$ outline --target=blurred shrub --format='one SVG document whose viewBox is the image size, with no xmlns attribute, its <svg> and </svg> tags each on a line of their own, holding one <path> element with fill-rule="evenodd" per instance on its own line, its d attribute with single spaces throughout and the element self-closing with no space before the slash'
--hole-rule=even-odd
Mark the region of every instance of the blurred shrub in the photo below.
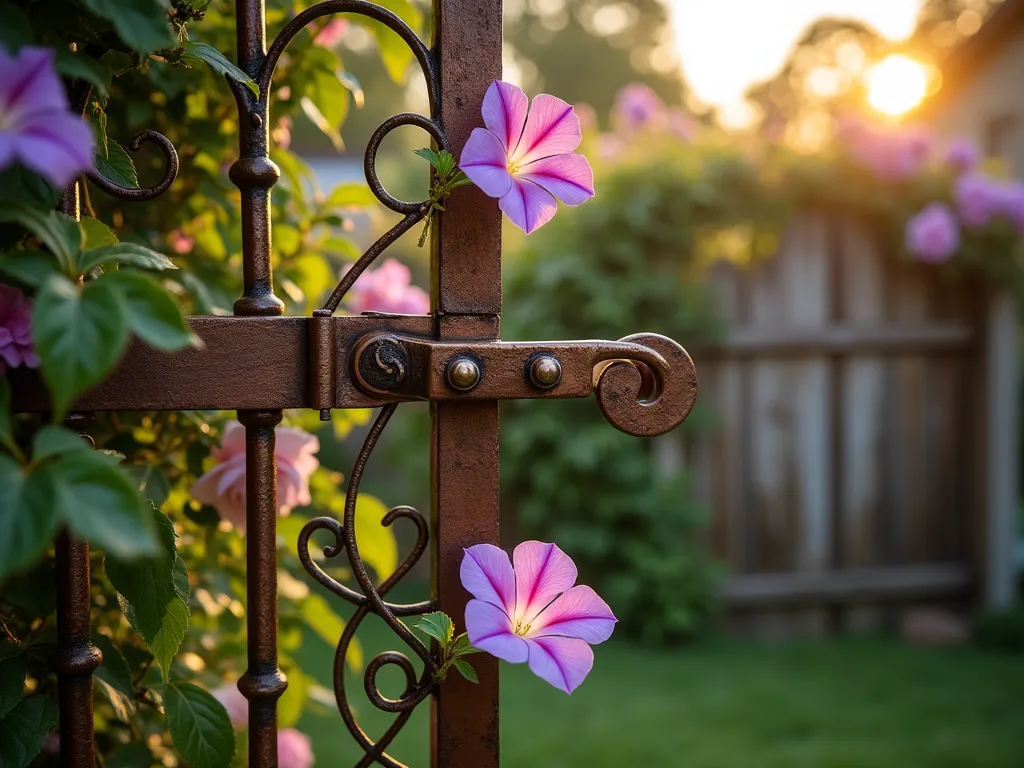
<svg viewBox="0 0 1024 768">
<path fill-rule="evenodd" d="M 980 646 L 996 650 L 1018 653 L 1024 653 L 1024 604 L 1019 604 L 1003 610 L 985 612 L 974 621 L 973 634 L 976 643 Z"/>
<path fill-rule="evenodd" d="M 575 558 L 584 579 L 609 601 L 626 631 L 652 641 L 674 641 L 694 635 L 712 612 L 715 569 L 702 540 L 708 511 L 691 500 L 686 471 L 658 472 L 652 453 L 655 442 L 621 434 L 606 423 L 594 401 L 517 401 L 504 404 L 502 470 L 503 505 L 517 539 L 533 537 L 556 542 Z M 693 348 L 711 340 L 718 332 L 709 295 L 698 281 L 696 233 L 716 227 L 725 209 L 753 191 L 757 182 L 750 165 L 726 154 L 670 152 L 656 159 L 612 170 L 600 177 L 598 197 L 578 209 L 563 211 L 506 263 L 503 338 L 526 339 L 619 338 L 635 331 L 662 333 Z M 702 429 L 709 417 L 697 411 L 686 423 L 685 430 Z"/>
</svg>

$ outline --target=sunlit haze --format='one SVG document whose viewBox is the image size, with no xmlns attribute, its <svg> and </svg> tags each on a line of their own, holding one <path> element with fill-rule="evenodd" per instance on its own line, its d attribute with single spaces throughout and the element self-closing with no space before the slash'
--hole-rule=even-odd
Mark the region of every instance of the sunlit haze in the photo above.
<svg viewBox="0 0 1024 768">
<path fill-rule="evenodd" d="M 822 16 L 835 16 L 861 20 L 873 26 L 886 37 L 896 40 L 904 38 L 912 32 L 922 0 L 704 0 L 666 0 L 671 8 L 678 48 L 687 80 L 697 98 L 720 109 L 721 119 L 728 125 L 739 126 L 749 122 L 750 112 L 743 98 L 744 91 L 752 84 L 770 77 L 781 67 L 790 48 L 807 26 Z M 886 99 L 897 98 L 890 93 Z"/>
<path fill-rule="evenodd" d="M 887 115 L 896 115 L 903 114 L 919 104 L 927 92 L 927 73 L 920 63 L 904 55 L 889 55 L 869 70 L 866 77 L 868 88 L 868 102 L 875 109 Z"/>
</svg>

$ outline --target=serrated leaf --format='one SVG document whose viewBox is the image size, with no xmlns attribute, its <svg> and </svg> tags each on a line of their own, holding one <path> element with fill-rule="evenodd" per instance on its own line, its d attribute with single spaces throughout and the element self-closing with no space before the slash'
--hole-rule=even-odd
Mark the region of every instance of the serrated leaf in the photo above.
<svg viewBox="0 0 1024 768">
<path fill-rule="evenodd" d="M 433 638 L 439 642 L 443 648 L 447 648 L 452 639 L 454 631 L 454 627 L 450 618 L 442 612 L 433 612 L 422 616 L 413 626 L 416 629 Z"/>
<path fill-rule="evenodd" d="M 184 563 L 177 554 L 173 526 L 167 516 L 155 509 L 151 511 L 160 545 L 156 556 L 145 560 L 124 561 L 108 555 L 105 565 L 106 574 L 117 593 L 122 610 L 131 625 L 144 641 L 159 665 L 165 681 L 168 677 L 170 664 L 187 630 L 189 617 L 188 604 L 189 594 L 187 572 Z"/>
<path fill-rule="evenodd" d="M 55 486 L 49 467 L 37 467 L 26 476 L 17 462 L 9 456 L 0 454 L 0 497 L 4 502 L 4 510 L 0 517 L 0 583 L 10 573 L 20 570 L 36 560 L 50 543 L 57 529 L 59 518 Z"/>
<path fill-rule="evenodd" d="M 63 269 L 69 271 L 81 246 L 81 234 L 77 222 L 71 217 L 56 211 L 46 211 L 25 205 L 13 204 L 0 204 L 0 222 L 11 222 L 19 224 L 40 240 L 57 258 Z"/>
<path fill-rule="evenodd" d="M 95 218 L 89 217 L 83 217 L 79 223 L 83 233 L 82 244 L 82 249 L 90 249 L 119 244 L 119 240 L 113 230 L 103 222 Z"/>
<path fill-rule="evenodd" d="M 62 418 L 75 397 L 97 383 L 108 374 L 120 357 L 128 340 L 128 327 L 120 294 L 103 279 L 89 281 L 82 287 L 55 273 L 44 281 L 36 297 L 32 311 L 32 329 L 38 355 L 41 359 L 43 376 L 51 393 L 56 419 Z"/>
<path fill-rule="evenodd" d="M 135 558 L 155 554 L 158 550 L 151 520 L 145 511 L 148 505 L 138 492 L 130 475 L 110 456 L 97 451 L 66 452 L 41 469 L 50 469 L 62 517 L 74 533 L 113 555 L 125 558 Z"/>
<path fill-rule="evenodd" d="M 93 636 L 93 642 L 101 651 L 103 659 L 94 676 L 100 690 L 109 701 L 117 717 L 121 722 L 130 723 L 136 709 L 131 671 L 122 653 L 106 635 L 98 633 Z"/>
<path fill-rule="evenodd" d="M 66 77 L 82 80 L 96 87 L 101 96 L 106 96 L 109 90 L 112 74 L 111 69 L 102 62 L 83 52 L 74 52 L 67 48 L 57 48 L 54 64 L 56 71 Z"/>
<path fill-rule="evenodd" d="M 78 263 L 83 274 L 102 264 L 120 264 L 150 271 L 176 270 L 177 266 L 165 255 L 141 245 L 126 242 L 87 250 L 82 253 Z"/>
<path fill-rule="evenodd" d="M 82 4 L 96 15 L 110 21 L 123 41 L 136 51 L 144 54 L 174 45 L 175 41 L 167 16 L 168 5 L 162 0 L 82 0 Z"/>
<path fill-rule="evenodd" d="M 0 723 L 0 768 L 26 768 L 41 751 L 47 734 L 56 722 L 58 714 L 57 705 L 46 696 L 37 695 L 22 699 L 14 708 L 10 710 Z"/>
<path fill-rule="evenodd" d="M 110 181 L 120 186 L 135 189 L 139 188 L 138 174 L 132 159 L 126 149 L 113 139 L 106 137 L 105 141 L 99 143 L 94 159 L 97 172 Z"/>
<path fill-rule="evenodd" d="M 449 655 L 453 658 L 479 653 L 482 651 L 472 646 L 469 639 L 468 634 L 464 632 L 456 638 L 453 644 Z"/>
<path fill-rule="evenodd" d="M 235 751 L 235 737 L 227 711 L 210 693 L 189 682 L 168 683 L 163 690 L 163 701 L 168 724 L 175 747 L 191 768 L 227 768 Z"/>
<path fill-rule="evenodd" d="M 49 252 L 32 249 L 11 251 L 0 256 L 0 273 L 30 288 L 37 289 L 48 276 L 59 272 L 60 267 L 54 256 Z"/>
<path fill-rule="evenodd" d="M 119 290 L 124 307 L 128 326 L 134 334 L 152 346 L 162 350 L 173 351 L 196 343 L 197 339 L 192 333 L 174 299 L 150 278 L 140 274 L 124 271 L 118 271 L 106 274 L 102 279 Z"/>
<path fill-rule="evenodd" d="M 458 658 L 453 661 L 453 666 L 469 681 L 476 684 L 480 682 L 473 667 L 467 662 Z"/>
<path fill-rule="evenodd" d="M 23 695 L 26 670 L 24 658 L 20 655 L 8 657 L 0 662 L 0 720 L 21 701 Z"/>
<path fill-rule="evenodd" d="M 260 96 L 259 86 L 243 71 L 228 59 L 221 51 L 206 43 L 186 41 L 182 46 L 184 53 L 182 58 L 186 60 L 196 60 L 205 62 L 218 72 L 244 85 L 251 90 L 256 97 Z"/>
</svg>

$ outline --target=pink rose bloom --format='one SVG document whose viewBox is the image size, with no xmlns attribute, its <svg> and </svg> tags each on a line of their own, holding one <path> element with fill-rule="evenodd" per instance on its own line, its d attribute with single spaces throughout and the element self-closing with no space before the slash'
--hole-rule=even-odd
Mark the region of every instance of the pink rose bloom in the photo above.
<svg viewBox="0 0 1024 768">
<path fill-rule="evenodd" d="M 857 161 L 880 179 L 893 182 L 904 181 L 920 173 L 928 161 L 932 145 L 931 134 L 923 127 L 912 127 L 903 129 L 881 128 L 870 125 L 855 117 L 840 118 L 837 130 L 837 138 Z"/>
<path fill-rule="evenodd" d="M 309 737 L 303 733 L 293 728 L 279 729 L 278 736 L 278 762 L 279 768 L 310 768 L 315 762 Z"/>
<path fill-rule="evenodd" d="M 423 289 L 411 284 L 411 273 L 407 266 L 393 258 L 387 258 L 379 268 L 366 270 L 355 282 L 346 297 L 346 305 L 352 314 L 359 314 L 370 311 L 394 314 L 412 314 L 421 315 L 429 312 L 429 296 Z M 348 266 L 342 274 L 348 271 Z"/>
<path fill-rule="evenodd" d="M 954 198 L 960 219 L 967 227 L 984 227 L 999 213 L 1002 202 L 1002 191 L 997 181 L 985 175 L 976 173 L 964 175 L 958 178 L 954 186 Z"/>
<path fill-rule="evenodd" d="M 54 50 L 25 45 L 13 57 L 0 45 L 0 171 L 18 162 L 32 171 L 41 175 L 57 188 L 66 187 L 76 176 L 93 168 L 94 138 L 91 130 L 81 117 L 72 113 L 61 81 L 54 68 Z"/>
<path fill-rule="evenodd" d="M 238 421 L 227 423 L 220 447 L 213 450 L 211 455 L 219 464 L 199 478 L 190 489 L 190 493 L 197 501 L 214 506 L 223 519 L 231 523 L 244 535 L 246 522 L 246 478 L 245 429 Z M 308 479 L 320 464 L 314 455 L 320 448 L 318 438 L 300 429 L 283 427 L 276 430 L 277 500 L 280 513 L 287 514 L 294 507 L 311 504 Z"/>
<path fill-rule="evenodd" d="M 979 163 L 979 153 L 973 142 L 967 139 L 957 139 L 950 143 L 947 149 L 945 161 L 947 166 L 956 172 L 961 174 L 973 171 Z"/>
<path fill-rule="evenodd" d="M 347 30 L 348 26 L 348 20 L 337 16 L 328 22 L 318 31 L 314 37 L 313 42 L 318 45 L 328 48 L 333 48 L 339 43 Z"/>
<path fill-rule="evenodd" d="M 906 246 L 909 252 L 919 260 L 931 264 L 943 263 L 953 256 L 959 246 L 960 238 L 958 224 L 952 211 L 944 203 L 932 203 L 917 214 L 908 222 L 906 230 Z"/>
<path fill-rule="evenodd" d="M 215 689 L 210 692 L 226 709 L 233 728 L 237 730 L 245 729 L 248 725 L 248 701 L 235 685 L 227 685 Z"/>
<path fill-rule="evenodd" d="M 559 200 L 569 206 L 579 205 L 594 196 L 593 173 L 587 158 L 574 152 L 582 140 L 581 124 L 571 104 L 548 94 L 537 95 L 531 104 L 521 88 L 502 81 L 493 81 L 483 98 L 482 113 L 485 128 L 475 128 L 464 146 L 459 165 L 472 182 L 490 197 L 497 198 L 499 207 L 517 227 L 529 234 L 550 220 L 556 213 Z"/>
<path fill-rule="evenodd" d="M 34 349 L 31 333 L 31 318 L 30 313 L 32 302 L 17 288 L 0 283 L 0 375 L 9 366 L 13 368 L 22 365 L 29 368 L 37 368 L 40 361 Z"/>
<path fill-rule="evenodd" d="M 661 98 L 648 86 L 642 83 L 632 83 L 618 90 L 612 112 L 614 121 L 619 128 L 628 132 L 634 132 L 658 126 L 664 122 L 665 116 L 665 105 Z"/>
<path fill-rule="evenodd" d="M 195 242 L 193 238 L 185 234 L 179 229 L 172 232 L 169 236 L 169 243 L 171 248 L 175 253 L 180 255 L 189 253 L 193 249 Z"/>
</svg>

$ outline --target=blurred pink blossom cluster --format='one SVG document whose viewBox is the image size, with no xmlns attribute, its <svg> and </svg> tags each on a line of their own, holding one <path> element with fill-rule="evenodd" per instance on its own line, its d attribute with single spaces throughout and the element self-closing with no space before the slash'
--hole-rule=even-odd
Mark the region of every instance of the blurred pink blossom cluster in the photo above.
<svg viewBox="0 0 1024 768">
<path fill-rule="evenodd" d="M 278 768 L 309 768 L 316 762 L 312 752 L 310 740 L 308 736 L 294 728 L 286 728 L 278 730 Z M 248 725 L 248 702 L 235 686 L 223 686 L 210 692 L 226 709 L 232 725 L 237 730 L 244 730 Z"/>
<path fill-rule="evenodd" d="M 411 273 L 407 266 L 392 258 L 387 258 L 378 269 L 367 269 L 355 282 L 346 297 L 346 306 L 352 314 L 359 314 L 369 311 L 397 314 L 426 314 L 429 310 L 429 295 L 421 288 L 411 284 Z M 346 267 L 342 274 L 346 273 L 350 267 Z"/>
<path fill-rule="evenodd" d="M 600 134 L 597 138 L 599 154 L 607 159 L 613 158 L 627 148 L 639 133 L 661 133 L 680 141 L 691 142 L 697 137 L 698 124 L 683 108 L 669 107 L 648 85 L 641 83 L 630 83 L 618 91 L 612 110 L 613 131 Z M 597 122 L 593 109 L 587 105 L 578 105 L 576 109 L 585 130 L 596 126 Z"/>
<path fill-rule="evenodd" d="M 31 335 L 31 300 L 25 297 L 21 291 L 12 286 L 0 284 L 0 375 L 8 366 L 12 368 L 22 365 L 29 368 L 38 368 L 39 358 L 35 352 Z"/>
<path fill-rule="evenodd" d="M 920 173 L 927 165 L 931 156 L 933 145 L 931 134 L 922 126 L 880 126 L 869 123 L 858 117 L 847 117 L 839 120 L 837 131 L 837 139 L 859 163 L 874 173 L 879 179 L 895 182 L 908 180 Z"/>
</svg>

